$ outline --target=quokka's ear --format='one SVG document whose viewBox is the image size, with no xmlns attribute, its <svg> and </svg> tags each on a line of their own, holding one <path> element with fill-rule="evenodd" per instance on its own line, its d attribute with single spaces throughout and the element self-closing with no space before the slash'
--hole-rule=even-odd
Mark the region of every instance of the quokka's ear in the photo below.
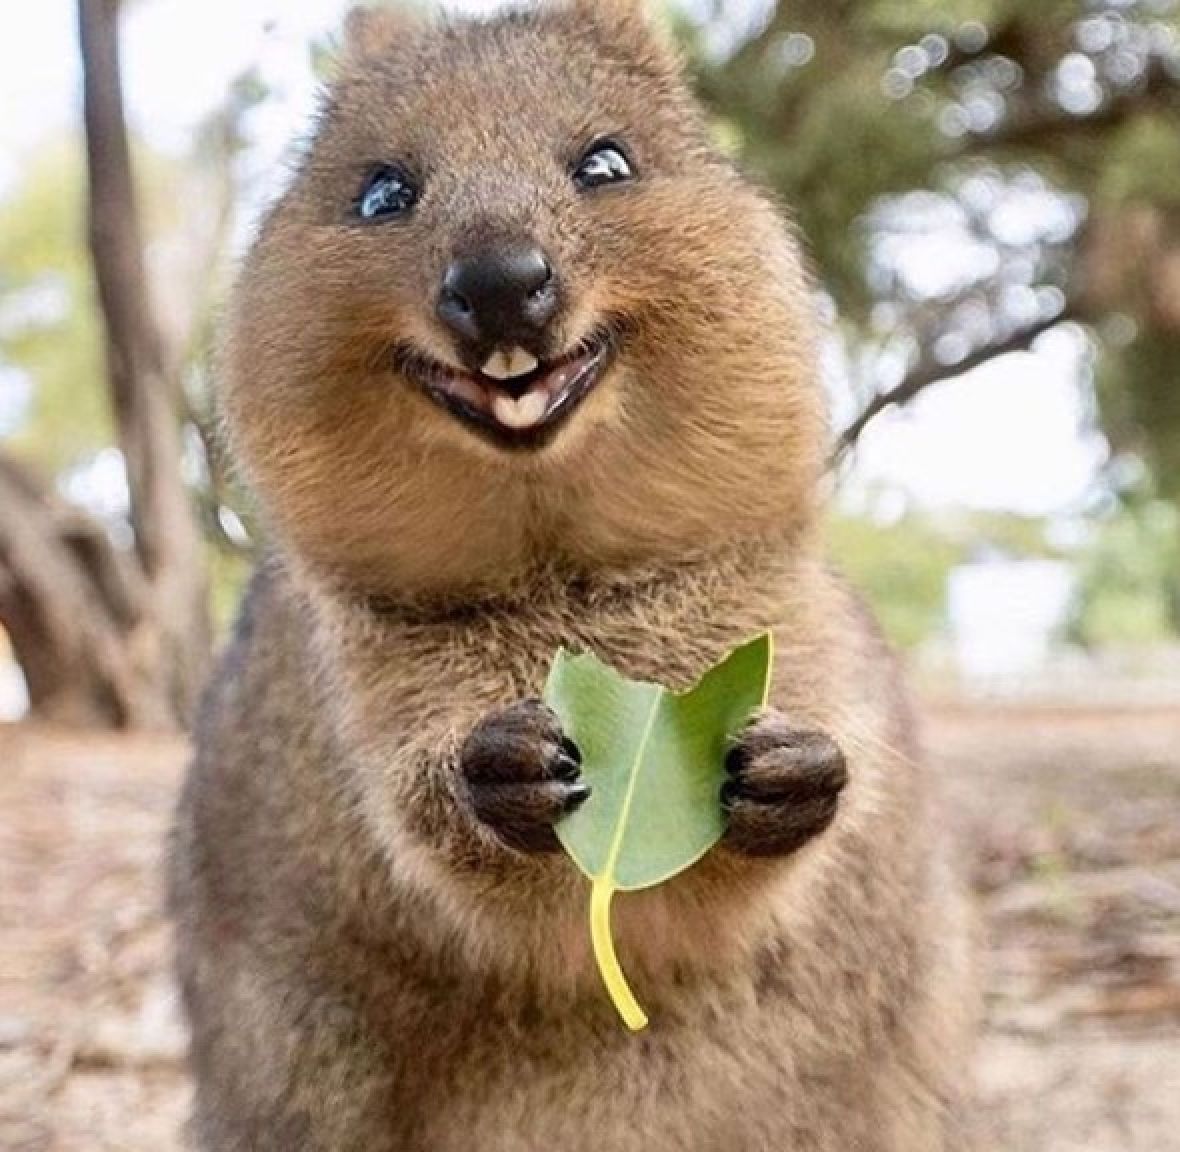
<svg viewBox="0 0 1180 1152">
<path fill-rule="evenodd" d="M 587 16 L 606 23 L 631 22 L 647 27 L 649 23 L 646 0 L 572 0 L 572 7 Z"/>
<path fill-rule="evenodd" d="M 566 0 L 567 8 L 595 24 L 623 43 L 639 51 L 646 49 L 660 63 L 673 67 L 677 66 L 678 56 L 665 20 L 657 12 L 657 5 L 651 0 Z"/>
<path fill-rule="evenodd" d="M 402 3 L 395 6 L 365 7 L 354 7 L 348 13 L 344 21 L 342 54 L 345 59 L 361 60 L 380 55 L 394 45 L 408 38 L 424 25 L 420 14 L 412 11 Z"/>
</svg>

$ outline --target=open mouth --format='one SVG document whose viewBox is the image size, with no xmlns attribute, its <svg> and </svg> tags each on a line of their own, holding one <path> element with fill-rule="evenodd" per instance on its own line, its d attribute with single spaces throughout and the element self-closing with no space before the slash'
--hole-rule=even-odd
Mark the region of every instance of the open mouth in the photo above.
<svg viewBox="0 0 1180 1152">
<path fill-rule="evenodd" d="M 428 396 L 461 420 L 505 447 L 534 448 L 546 443 L 599 382 L 613 358 L 614 346 L 610 333 L 598 332 L 562 358 L 543 362 L 521 347 L 494 351 L 477 373 L 460 372 L 408 350 L 398 350 L 398 369 L 425 390 Z"/>
</svg>

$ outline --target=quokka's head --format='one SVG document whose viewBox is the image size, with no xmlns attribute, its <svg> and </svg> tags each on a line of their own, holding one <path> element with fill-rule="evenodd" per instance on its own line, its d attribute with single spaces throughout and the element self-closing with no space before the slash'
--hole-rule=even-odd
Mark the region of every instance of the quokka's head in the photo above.
<svg viewBox="0 0 1180 1152">
<path fill-rule="evenodd" d="M 810 309 L 795 245 L 774 210 L 720 154 L 666 44 L 646 23 L 638 0 L 553 0 L 481 21 L 431 22 L 389 9 L 355 13 L 349 21 L 338 71 L 305 159 L 261 231 L 239 283 L 223 373 L 222 402 L 235 451 L 278 537 L 309 567 L 344 585 L 392 594 L 452 593 L 508 585 L 541 563 L 581 570 L 668 560 L 806 524 L 823 445 L 822 405 L 815 376 Z"/>
</svg>

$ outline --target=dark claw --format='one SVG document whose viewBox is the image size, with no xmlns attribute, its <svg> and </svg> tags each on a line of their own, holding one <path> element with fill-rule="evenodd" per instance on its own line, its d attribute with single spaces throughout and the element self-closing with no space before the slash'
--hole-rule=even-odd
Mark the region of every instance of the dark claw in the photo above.
<svg viewBox="0 0 1180 1152">
<path fill-rule="evenodd" d="M 724 810 L 729 811 L 740 795 L 741 789 L 739 782 L 734 779 L 729 779 L 722 785 L 721 794 L 721 803 Z"/>
<path fill-rule="evenodd" d="M 552 770 L 556 779 L 565 782 L 572 782 L 577 780 L 581 775 L 580 760 L 572 756 L 565 750 L 565 746 L 569 741 L 563 740 L 562 750 L 557 753 L 552 762 Z"/>
<path fill-rule="evenodd" d="M 592 794 L 592 789 L 590 785 L 583 782 L 574 785 L 568 789 L 564 805 L 566 813 L 573 812 L 589 799 Z"/>
<path fill-rule="evenodd" d="M 726 773 L 731 777 L 737 777 L 743 769 L 748 758 L 747 748 L 739 742 L 729 750 L 726 756 L 724 765 Z"/>
</svg>

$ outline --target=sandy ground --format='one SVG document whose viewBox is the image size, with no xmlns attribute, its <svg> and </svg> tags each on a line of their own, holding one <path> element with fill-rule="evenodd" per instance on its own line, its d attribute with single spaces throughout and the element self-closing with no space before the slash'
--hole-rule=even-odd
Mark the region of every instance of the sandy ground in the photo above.
<svg viewBox="0 0 1180 1152">
<path fill-rule="evenodd" d="M 996 1152 L 1180 1152 L 1180 711 L 1082 711 L 942 706 L 927 709 L 928 743 L 946 769 L 963 847 L 986 929 L 987 1017 L 978 1060 L 980 1149 Z M 183 1040 L 166 971 L 167 934 L 158 914 L 161 843 L 185 753 L 181 745 L 0 728 L 0 1149 L 9 1152 L 173 1152 L 183 1147 L 181 1125 L 190 1095 L 182 1064 Z"/>
</svg>

